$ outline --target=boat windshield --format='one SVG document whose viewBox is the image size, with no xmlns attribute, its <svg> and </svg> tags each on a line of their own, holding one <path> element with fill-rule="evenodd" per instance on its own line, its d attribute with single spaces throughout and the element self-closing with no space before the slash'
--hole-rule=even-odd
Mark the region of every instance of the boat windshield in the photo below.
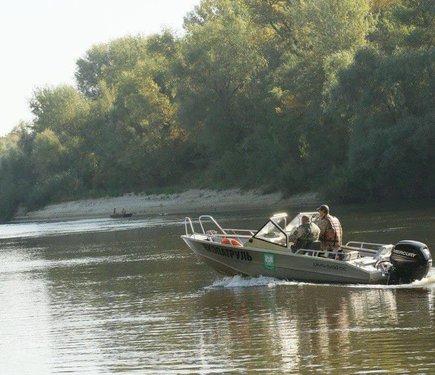
<svg viewBox="0 0 435 375">
<path fill-rule="evenodd" d="M 268 221 L 264 227 L 259 230 L 255 236 L 255 238 L 256 238 L 269 242 L 277 244 L 281 246 L 287 246 L 287 237 L 283 231 L 274 223 L 272 221 Z"/>
</svg>

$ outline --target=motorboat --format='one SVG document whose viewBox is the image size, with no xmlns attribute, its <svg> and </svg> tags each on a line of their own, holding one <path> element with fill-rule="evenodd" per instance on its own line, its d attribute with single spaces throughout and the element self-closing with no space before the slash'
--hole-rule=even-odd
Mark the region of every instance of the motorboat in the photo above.
<svg viewBox="0 0 435 375">
<path fill-rule="evenodd" d="M 370 284 L 404 284 L 425 278 L 432 266 L 432 257 L 427 245 L 417 241 L 408 240 L 400 241 L 394 245 L 352 241 L 348 242 L 336 251 L 323 251 L 316 241 L 305 248 L 295 249 L 292 234 L 302 222 L 302 216 L 307 216 L 314 222 L 318 216 L 318 212 L 301 212 L 289 221 L 286 213 L 275 214 L 258 230 L 223 228 L 211 215 L 201 215 L 195 224 L 201 228 L 196 232 L 192 218 L 186 217 L 184 221 L 185 233 L 181 237 L 191 250 L 215 270 L 224 275 L 267 276 L 281 279 L 321 283 Z"/>
</svg>

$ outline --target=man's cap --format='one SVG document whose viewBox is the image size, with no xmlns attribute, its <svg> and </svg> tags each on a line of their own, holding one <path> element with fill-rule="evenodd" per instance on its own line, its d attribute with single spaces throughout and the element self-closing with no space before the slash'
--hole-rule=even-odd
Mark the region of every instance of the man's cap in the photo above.
<svg viewBox="0 0 435 375">
<path fill-rule="evenodd" d="M 323 211 L 327 213 L 329 213 L 329 206 L 324 204 L 320 206 L 317 209 L 317 211 Z"/>
</svg>

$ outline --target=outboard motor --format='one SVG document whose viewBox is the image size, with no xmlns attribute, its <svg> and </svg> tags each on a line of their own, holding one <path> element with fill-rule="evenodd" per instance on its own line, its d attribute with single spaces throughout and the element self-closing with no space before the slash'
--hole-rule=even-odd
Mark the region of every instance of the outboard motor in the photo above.
<svg viewBox="0 0 435 375">
<path fill-rule="evenodd" d="M 389 284 L 397 284 L 410 283 L 417 280 L 420 280 L 426 276 L 432 266 L 432 259 L 431 254 L 428 248 L 424 243 L 408 240 L 404 240 L 397 243 L 391 252 L 390 259 L 392 266 L 390 269 L 390 275 Z"/>
</svg>

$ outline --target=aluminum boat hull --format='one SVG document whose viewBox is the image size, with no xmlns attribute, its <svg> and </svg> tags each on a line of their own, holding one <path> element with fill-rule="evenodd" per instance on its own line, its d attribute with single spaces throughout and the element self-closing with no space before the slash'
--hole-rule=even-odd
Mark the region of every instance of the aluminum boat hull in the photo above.
<svg viewBox="0 0 435 375">
<path fill-rule="evenodd" d="M 388 284 L 388 276 L 378 270 L 373 269 L 369 271 L 361 267 L 356 266 L 346 261 L 339 261 L 325 258 L 294 254 L 289 251 L 280 251 L 265 249 L 252 248 L 248 246 L 238 247 L 216 243 L 194 235 L 183 235 L 182 238 L 193 252 L 219 273 L 227 275 L 242 275 L 254 277 L 265 276 L 288 280 L 322 283 L 357 284 Z"/>
</svg>

